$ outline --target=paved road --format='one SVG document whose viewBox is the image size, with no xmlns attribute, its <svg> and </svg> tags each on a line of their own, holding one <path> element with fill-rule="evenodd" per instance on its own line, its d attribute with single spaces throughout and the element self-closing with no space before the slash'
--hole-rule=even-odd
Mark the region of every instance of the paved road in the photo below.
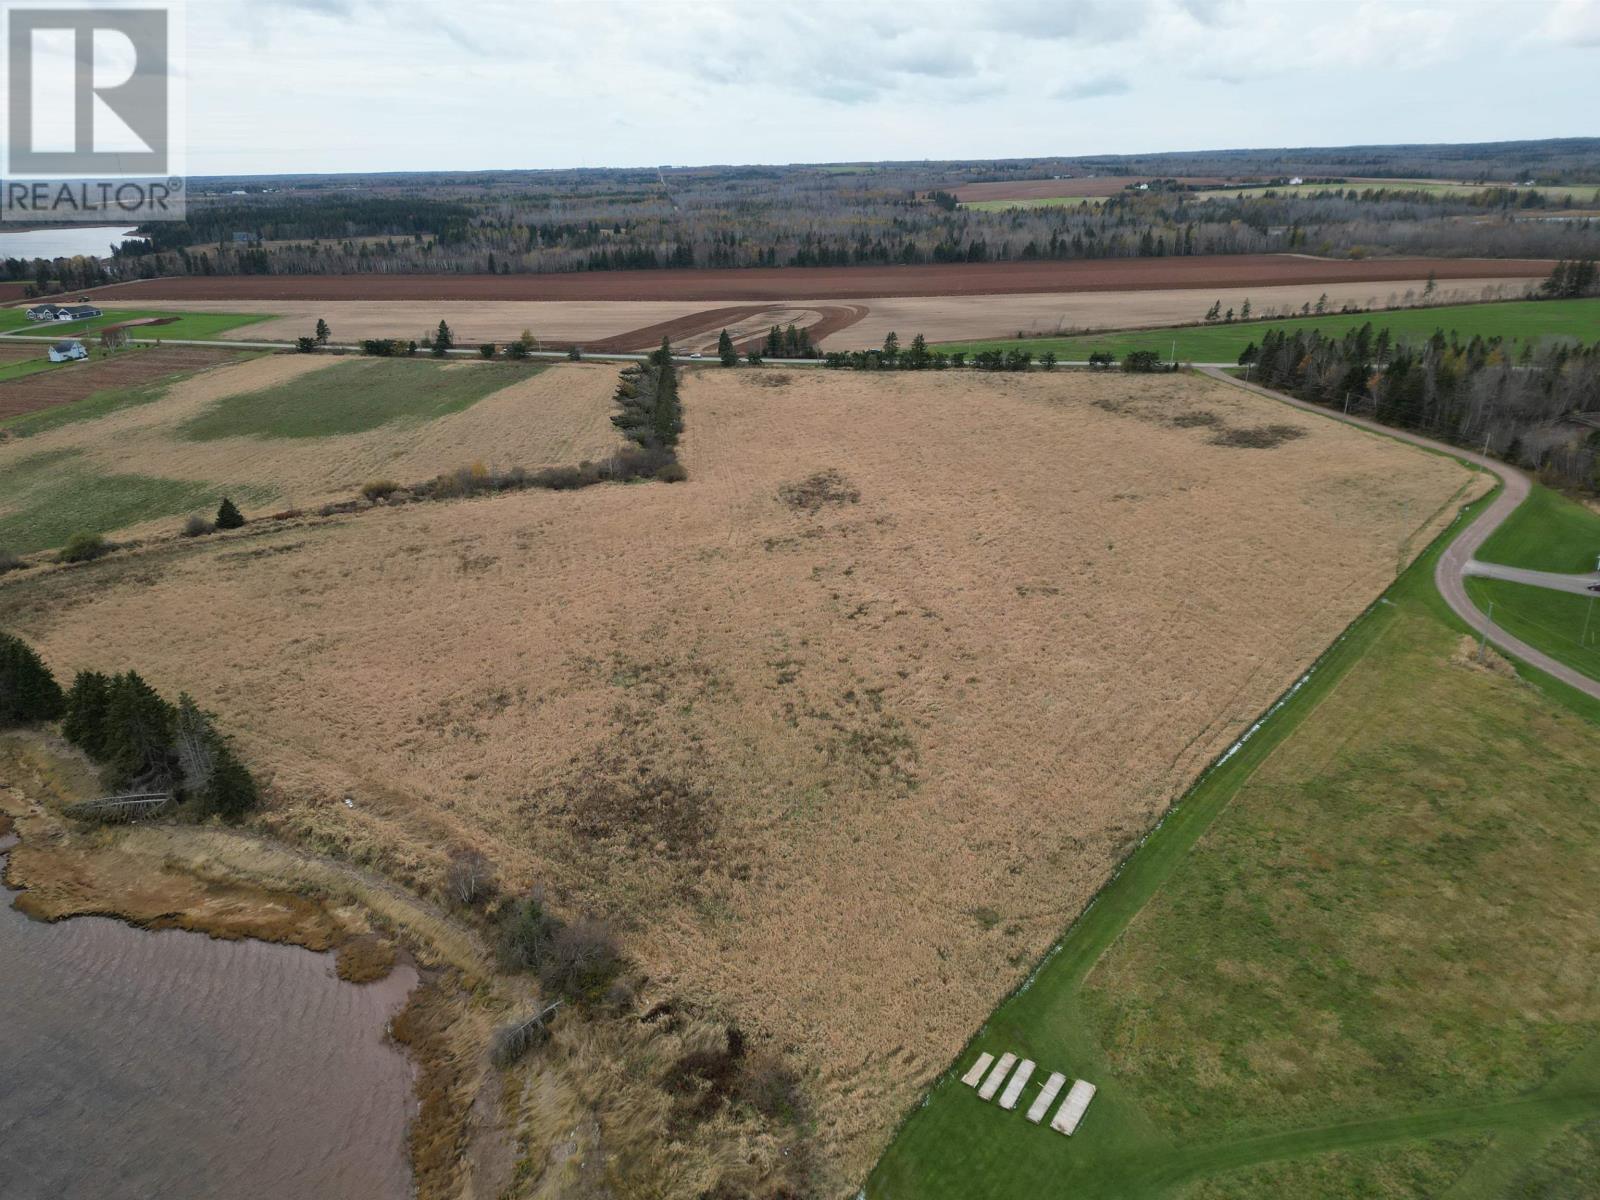
<svg viewBox="0 0 1600 1200">
<path fill-rule="evenodd" d="M 1205 366 L 1202 373 L 1220 381 L 1336 421 L 1341 421 L 1475 464 L 1500 478 L 1505 485 L 1488 507 L 1445 549 L 1436 566 L 1435 585 L 1452 610 L 1473 630 L 1485 635 L 1500 649 L 1593 698 L 1600 700 L 1600 682 L 1558 661 L 1489 621 L 1466 594 L 1465 577 L 1469 574 L 1493 574 L 1512 569 L 1474 561 L 1478 549 L 1528 496 L 1532 484 L 1527 474 L 1498 460 L 1421 436 L 1397 430 L 1368 419 L 1332 413 L 1327 409 L 1231 377 L 1218 367 Z M 1590 579 L 1594 577 L 1551 576 L 1540 572 L 1527 573 L 1561 580 Z"/>
<path fill-rule="evenodd" d="M 1500 579 L 1527 585 L 1583 595 L 1593 594 L 1591 589 L 1600 582 L 1600 571 L 1583 574 L 1563 574 L 1514 567 L 1472 559 L 1465 568 L 1467 574 Z"/>
</svg>

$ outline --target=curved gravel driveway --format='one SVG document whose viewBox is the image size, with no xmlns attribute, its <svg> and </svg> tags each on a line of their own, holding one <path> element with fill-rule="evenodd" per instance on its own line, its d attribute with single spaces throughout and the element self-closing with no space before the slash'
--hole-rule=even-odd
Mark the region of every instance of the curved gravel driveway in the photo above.
<svg viewBox="0 0 1600 1200">
<path fill-rule="evenodd" d="M 1392 428 L 1364 418 L 1342 415 L 1255 384 L 1236 379 L 1217 366 L 1201 366 L 1196 369 L 1211 378 L 1333 420 L 1341 421 L 1475 464 L 1497 476 L 1505 485 L 1488 507 L 1446 548 L 1436 564 L 1435 584 L 1449 606 L 1470 628 L 1486 636 L 1500 649 L 1593 698 L 1600 700 L 1600 682 L 1553 658 L 1490 622 L 1465 593 L 1465 576 L 1479 574 L 1549 586 L 1533 576 L 1560 581 L 1559 590 L 1585 591 L 1583 585 L 1597 576 L 1569 576 L 1524 571 L 1474 561 L 1475 552 L 1526 498 L 1532 485 L 1523 471 L 1475 452 Z"/>
</svg>

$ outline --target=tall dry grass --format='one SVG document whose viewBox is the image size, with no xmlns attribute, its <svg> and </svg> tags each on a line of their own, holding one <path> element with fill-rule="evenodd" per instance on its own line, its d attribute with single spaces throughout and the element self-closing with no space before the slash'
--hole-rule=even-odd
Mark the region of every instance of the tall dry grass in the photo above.
<svg viewBox="0 0 1600 1200">
<path fill-rule="evenodd" d="M 656 995 L 684 997 L 740 1026 L 755 1050 L 779 1054 L 803 1074 L 823 1190 L 843 1190 L 864 1173 L 901 1113 L 1207 761 L 1228 745 L 1438 529 L 1471 480 L 1452 462 L 1190 377 L 795 375 L 787 388 L 763 388 L 746 372 L 696 372 L 685 380 L 687 485 L 607 487 L 400 508 L 267 536 L 251 550 L 187 543 L 55 578 L 0 583 L 0 623 L 35 640 L 56 669 L 137 667 L 164 691 L 187 690 L 227 719 L 272 798 L 264 823 L 281 836 L 376 868 L 427 893 L 442 888 L 451 852 L 474 845 L 492 857 L 507 888 L 542 885 L 563 911 L 611 917 Z M 527 1130 L 604 1102 L 581 1087 L 529 1080 Z M 1305 433 L 1268 449 L 1219 445 L 1199 411 L 1235 428 L 1293 424 Z M 581 1078 L 615 1082 L 615 1053 L 597 1032 L 595 1045 L 567 1047 Z M 828 471 L 846 501 L 794 506 L 783 494 Z M 616 1130 L 600 1122 L 606 1169 L 634 1179 Z M 644 1178 L 664 1172 L 652 1140 L 635 1161 Z M 728 1143 L 701 1130 L 689 1142 L 714 1159 Z"/>
</svg>

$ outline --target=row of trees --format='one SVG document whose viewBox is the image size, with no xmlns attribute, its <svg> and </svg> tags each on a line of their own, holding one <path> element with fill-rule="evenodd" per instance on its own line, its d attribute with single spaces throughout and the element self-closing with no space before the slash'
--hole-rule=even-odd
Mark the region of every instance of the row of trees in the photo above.
<svg viewBox="0 0 1600 1200">
<path fill-rule="evenodd" d="M 1593 258 L 1581 260 L 1559 261 L 1549 277 L 1540 287 L 1540 294 L 1550 298 L 1576 298 L 1600 295 L 1600 264 Z"/>
<path fill-rule="evenodd" d="M 1564 485 L 1600 488 L 1595 439 L 1584 427 L 1562 424 L 1569 414 L 1594 410 L 1600 397 L 1600 343 L 1587 346 L 1562 343 L 1513 346 L 1502 339 L 1477 336 L 1465 341 L 1441 331 L 1417 345 L 1404 342 L 1368 323 L 1337 338 L 1312 330 L 1289 335 L 1269 329 L 1259 346 L 1250 345 L 1240 357 L 1264 384 L 1312 401 L 1343 409 L 1473 448 L 1486 447 L 1521 465 L 1543 470 Z"/>
<path fill-rule="evenodd" d="M 0 728 L 60 719 L 63 736 L 100 764 L 104 785 L 116 792 L 168 792 L 194 816 L 216 815 L 236 821 L 259 805 L 259 791 L 254 780 L 212 718 L 185 692 L 173 706 L 133 670 L 116 676 L 82 670 L 65 693 L 35 651 L 19 638 L 0 632 Z"/>
<path fill-rule="evenodd" d="M 679 392 L 679 380 L 668 339 L 664 337 L 661 345 L 642 366 L 624 369 L 616 390 L 615 399 L 618 411 L 612 417 L 613 424 L 628 438 L 645 449 L 669 454 L 673 453 L 683 428 L 683 417 Z"/>
</svg>

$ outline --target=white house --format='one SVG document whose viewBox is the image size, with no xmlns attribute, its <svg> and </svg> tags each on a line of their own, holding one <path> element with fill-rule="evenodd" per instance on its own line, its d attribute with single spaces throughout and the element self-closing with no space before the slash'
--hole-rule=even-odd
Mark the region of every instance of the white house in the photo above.
<svg viewBox="0 0 1600 1200">
<path fill-rule="evenodd" d="M 52 304 L 41 304 L 28 309 L 26 313 L 27 319 L 32 321 L 55 320 L 59 311 L 59 307 Z"/>
<path fill-rule="evenodd" d="M 1289 179 L 1289 186 L 1297 186 L 1302 185 L 1304 181 L 1302 177 L 1296 176 Z"/>
<path fill-rule="evenodd" d="M 69 340 L 53 344 L 48 351 L 50 362 L 58 363 L 89 358 L 88 352 L 82 342 L 75 340 Z"/>
<path fill-rule="evenodd" d="M 99 317 L 103 315 L 103 310 L 91 305 L 73 305 L 59 308 L 54 319 L 58 321 L 74 321 L 85 320 Z"/>
</svg>

